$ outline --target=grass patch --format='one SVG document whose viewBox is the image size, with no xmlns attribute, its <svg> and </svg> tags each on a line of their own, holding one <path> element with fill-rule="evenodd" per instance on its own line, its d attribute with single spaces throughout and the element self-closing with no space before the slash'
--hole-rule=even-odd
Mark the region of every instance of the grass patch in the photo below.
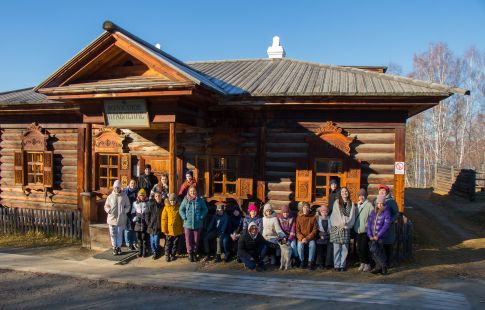
<svg viewBox="0 0 485 310">
<path fill-rule="evenodd" d="M 29 232 L 22 234 L 19 233 L 15 234 L 6 234 L 0 233 L 0 247 L 6 247 L 29 248 L 49 246 L 62 246 L 79 245 L 81 244 L 81 240 L 74 239 L 66 237 L 62 237 L 51 235 L 46 235 L 45 233 L 37 232 Z"/>
</svg>

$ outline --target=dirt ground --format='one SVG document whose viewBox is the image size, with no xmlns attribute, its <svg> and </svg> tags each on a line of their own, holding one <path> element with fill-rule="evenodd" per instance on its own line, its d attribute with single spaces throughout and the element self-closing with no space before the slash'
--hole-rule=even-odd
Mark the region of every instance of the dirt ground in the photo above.
<svg viewBox="0 0 485 310">
<path fill-rule="evenodd" d="M 485 307 L 485 249 L 485 203 L 469 202 L 463 199 L 433 194 L 430 190 L 418 189 L 407 189 L 406 194 L 406 207 L 405 214 L 414 222 L 414 256 L 412 260 L 400 264 L 392 268 L 388 276 L 377 276 L 370 274 L 359 273 L 356 268 L 350 268 L 346 273 L 338 273 L 331 271 L 312 271 L 295 269 L 284 272 L 272 268 L 262 273 L 266 276 L 332 281 L 346 281 L 368 283 L 389 283 L 410 285 L 461 292 L 466 296 L 473 308 L 479 309 Z M 109 292 L 114 288 L 119 289 L 119 296 L 136 295 L 137 289 L 150 300 L 151 293 L 168 302 L 170 298 L 180 296 L 180 291 L 170 289 L 161 295 L 149 289 L 119 287 L 113 284 L 95 282 L 59 277 L 63 286 L 43 291 L 48 295 L 57 292 L 63 295 L 57 305 L 61 306 L 63 297 L 68 300 L 69 291 L 62 288 L 66 286 L 73 290 L 89 293 L 87 297 L 93 303 L 85 303 L 86 307 L 105 305 L 102 300 L 98 300 L 104 291 Z M 155 261 L 149 258 L 131 260 L 130 265 L 156 268 L 169 265 L 174 269 L 235 274 L 247 274 L 240 264 L 235 262 L 216 264 L 212 262 L 192 264 L 183 258 L 167 264 L 163 259 Z M 78 246 L 50 247 L 25 249 L 11 248 L 0 248 L 0 252 L 6 252 L 30 255 L 44 255 L 58 258 L 82 260 L 92 256 L 95 252 L 79 248 Z M 15 286 L 22 290 L 33 290 L 45 281 L 50 283 L 52 276 L 2 271 L 0 275 L 0 287 L 10 287 L 14 291 L 9 294 L 17 295 Z M 225 294 L 237 301 L 236 305 L 244 305 L 256 309 L 266 309 L 267 303 L 280 302 L 275 298 L 268 298 L 238 295 Z M 217 307 L 217 294 L 193 291 L 190 299 L 185 299 L 195 307 L 201 303 L 210 302 L 214 298 L 215 302 L 210 305 Z M 310 305 L 318 305 L 307 300 L 303 305 L 298 301 L 288 301 L 278 303 L 279 307 Z M 122 299 L 128 309 L 137 305 L 127 297 Z M 3 288 L 0 292 L 0 310 L 7 297 Z M 6 303 L 8 309 L 16 304 Z M 31 287 L 25 287 L 26 283 L 32 283 Z M 93 286 L 98 289 L 84 289 Z M 29 308 L 27 302 L 24 308 Z"/>
</svg>

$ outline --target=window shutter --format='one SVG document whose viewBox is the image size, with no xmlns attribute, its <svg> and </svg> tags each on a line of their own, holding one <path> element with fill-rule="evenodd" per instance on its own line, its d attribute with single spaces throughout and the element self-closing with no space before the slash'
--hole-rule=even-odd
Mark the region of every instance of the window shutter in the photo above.
<svg viewBox="0 0 485 310">
<path fill-rule="evenodd" d="M 131 155 L 129 154 L 121 154 L 120 157 L 120 168 L 119 173 L 121 185 L 123 188 L 127 187 L 131 178 Z"/>
<path fill-rule="evenodd" d="M 253 181 L 254 161 L 254 157 L 245 155 L 241 155 L 239 159 L 238 179 L 237 186 L 238 196 L 243 199 L 248 199 L 253 197 Z"/>
<path fill-rule="evenodd" d="M 24 153 L 22 152 L 14 152 L 14 184 L 17 185 L 25 185 L 25 179 L 24 160 Z"/>
<path fill-rule="evenodd" d="M 311 203 L 312 201 L 312 194 L 313 190 L 312 185 L 312 178 L 313 172 L 308 159 L 297 160 L 296 180 L 295 193 L 295 200 L 299 201 L 303 201 Z"/>
<path fill-rule="evenodd" d="M 52 188 L 54 184 L 53 163 L 53 152 L 51 151 L 45 151 L 44 154 L 44 187 Z"/>
<path fill-rule="evenodd" d="M 345 175 L 345 185 L 348 189 L 349 190 L 351 195 L 351 199 L 354 203 L 358 201 L 358 194 L 360 190 L 361 169 L 360 164 L 360 163 L 353 160 L 351 161 L 347 161 L 347 167 Z"/>
</svg>

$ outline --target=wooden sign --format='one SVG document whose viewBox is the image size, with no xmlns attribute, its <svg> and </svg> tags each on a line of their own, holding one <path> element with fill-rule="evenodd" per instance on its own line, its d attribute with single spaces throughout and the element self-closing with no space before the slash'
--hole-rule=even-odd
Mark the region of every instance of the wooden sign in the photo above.
<svg viewBox="0 0 485 310">
<path fill-rule="evenodd" d="M 99 133 L 95 136 L 94 141 L 94 148 L 95 152 L 122 153 L 123 149 L 123 141 L 124 137 L 122 137 L 117 129 L 113 128 L 102 128 Z"/>
<path fill-rule="evenodd" d="M 106 126 L 122 128 L 149 128 L 149 121 L 146 103 L 145 99 L 128 99 L 124 100 L 108 100 L 104 101 L 105 118 Z"/>
</svg>

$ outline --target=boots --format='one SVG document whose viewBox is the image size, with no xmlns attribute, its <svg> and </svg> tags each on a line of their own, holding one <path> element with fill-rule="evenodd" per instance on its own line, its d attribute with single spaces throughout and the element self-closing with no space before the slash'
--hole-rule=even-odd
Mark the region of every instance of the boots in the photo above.
<svg viewBox="0 0 485 310">
<path fill-rule="evenodd" d="M 220 263 L 222 261 L 221 256 L 221 254 L 216 254 L 215 261 L 215 263 Z"/>
</svg>

